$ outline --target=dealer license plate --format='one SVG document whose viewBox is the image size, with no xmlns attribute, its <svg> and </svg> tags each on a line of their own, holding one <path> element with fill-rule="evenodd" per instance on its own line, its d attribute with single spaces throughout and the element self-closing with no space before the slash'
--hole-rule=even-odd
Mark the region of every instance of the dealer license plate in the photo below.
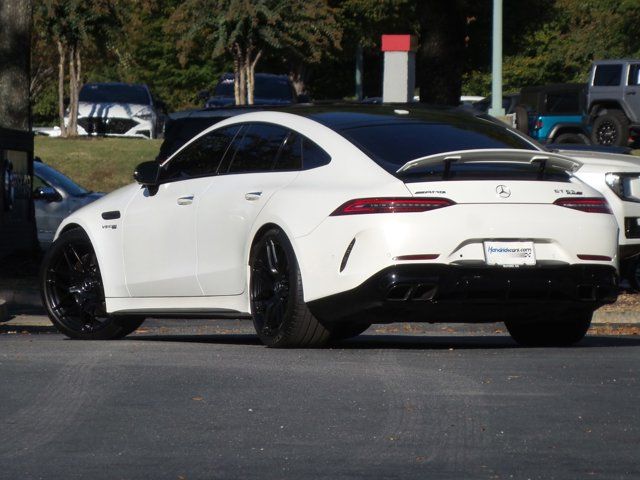
<svg viewBox="0 0 640 480">
<path fill-rule="evenodd" d="M 488 241 L 484 242 L 485 258 L 487 264 L 508 267 L 518 267 L 524 265 L 536 265 L 534 246 L 532 242 L 504 242 Z"/>
</svg>

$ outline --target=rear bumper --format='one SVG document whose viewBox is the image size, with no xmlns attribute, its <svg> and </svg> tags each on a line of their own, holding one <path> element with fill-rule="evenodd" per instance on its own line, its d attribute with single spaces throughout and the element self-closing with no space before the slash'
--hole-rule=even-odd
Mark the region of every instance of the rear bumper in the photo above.
<svg viewBox="0 0 640 480">
<path fill-rule="evenodd" d="M 575 309 L 592 311 L 604 304 L 615 302 L 617 295 L 617 273 L 614 267 L 597 265 L 569 265 L 513 268 L 491 267 L 464 267 L 442 264 L 415 264 L 389 267 L 379 272 L 354 289 L 311 301 L 308 305 L 313 314 L 324 322 L 356 322 L 383 323 L 407 321 L 412 322 L 489 322 L 513 320 L 515 316 L 523 319 Z"/>
</svg>

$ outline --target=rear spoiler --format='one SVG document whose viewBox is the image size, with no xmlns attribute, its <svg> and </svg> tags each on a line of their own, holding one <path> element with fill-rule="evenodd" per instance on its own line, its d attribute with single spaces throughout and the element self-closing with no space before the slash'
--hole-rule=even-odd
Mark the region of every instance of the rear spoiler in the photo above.
<svg viewBox="0 0 640 480">
<path fill-rule="evenodd" d="M 447 177 L 452 163 L 519 163 L 538 164 L 541 173 L 550 168 L 560 169 L 572 173 L 576 171 L 582 166 L 582 162 L 569 157 L 549 152 L 514 149 L 475 149 L 442 153 L 419 158 L 409 161 L 397 170 L 397 174 L 404 173 L 414 168 L 438 165 L 444 163 L 444 177 Z"/>
</svg>

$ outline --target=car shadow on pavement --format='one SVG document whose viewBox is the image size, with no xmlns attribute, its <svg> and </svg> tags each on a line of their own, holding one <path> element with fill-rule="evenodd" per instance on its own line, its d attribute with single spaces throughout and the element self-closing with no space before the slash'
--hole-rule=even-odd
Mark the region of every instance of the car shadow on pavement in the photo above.
<svg viewBox="0 0 640 480">
<path fill-rule="evenodd" d="M 468 350 L 479 349 L 510 349 L 525 348 L 518 346 L 509 336 L 503 335 L 435 336 L 423 335 L 364 335 L 352 339 L 333 342 L 321 348 L 348 350 L 385 349 L 441 350 L 448 349 Z M 224 334 L 164 335 L 135 335 L 127 337 L 127 340 L 134 341 L 214 344 L 229 345 L 263 345 L 255 334 Z M 588 336 L 576 346 L 561 348 L 597 348 L 620 347 L 640 347 L 640 337 L 600 336 Z"/>
</svg>

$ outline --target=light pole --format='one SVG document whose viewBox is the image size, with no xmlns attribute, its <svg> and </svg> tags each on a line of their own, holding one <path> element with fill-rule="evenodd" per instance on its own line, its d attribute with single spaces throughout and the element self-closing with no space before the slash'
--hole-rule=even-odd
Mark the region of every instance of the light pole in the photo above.
<svg viewBox="0 0 640 480">
<path fill-rule="evenodd" d="M 502 46 L 503 0 L 493 0 L 493 23 L 492 46 L 492 103 L 488 113 L 494 117 L 505 116 L 505 111 L 502 105 Z"/>
</svg>

